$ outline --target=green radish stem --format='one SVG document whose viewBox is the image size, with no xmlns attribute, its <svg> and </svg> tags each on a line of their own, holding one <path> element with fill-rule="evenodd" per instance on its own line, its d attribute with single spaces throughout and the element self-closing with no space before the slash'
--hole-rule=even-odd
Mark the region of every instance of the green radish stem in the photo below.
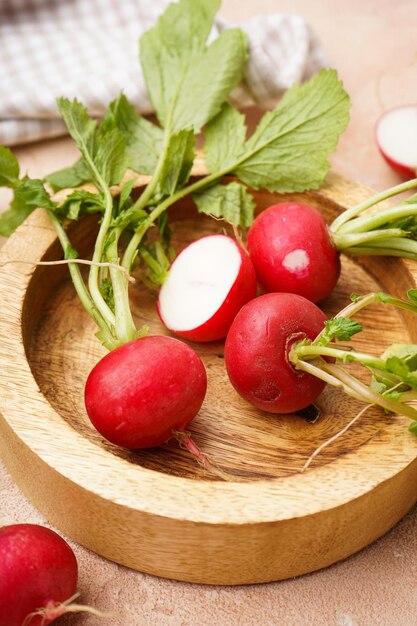
<svg viewBox="0 0 417 626">
<path fill-rule="evenodd" d="M 339 344 L 335 343 L 328 338 L 328 331 L 325 327 L 322 332 L 313 340 L 305 340 L 294 343 L 289 354 L 289 360 L 297 370 L 305 371 L 331 385 L 341 389 L 348 395 L 367 404 L 376 404 L 388 411 L 404 415 L 414 421 L 417 420 L 417 410 L 405 403 L 406 401 L 415 400 L 417 396 L 416 389 L 410 388 L 410 382 L 402 372 L 387 371 L 387 364 L 384 358 L 356 351 Z M 323 357 L 329 357 L 341 362 L 354 362 L 362 365 L 379 377 L 383 376 L 385 380 L 393 384 L 391 388 L 408 387 L 403 393 L 399 393 L 399 400 L 388 397 L 388 390 L 381 393 L 371 388 L 347 372 L 336 364 L 326 361 Z M 417 312 L 417 305 L 410 301 L 403 300 L 383 293 L 371 293 L 356 299 L 339 312 L 333 319 L 342 318 L 350 318 L 364 308 L 373 303 L 387 304 L 408 311 Z"/>
<path fill-rule="evenodd" d="M 138 247 L 142 241 L 147 231 L 156 221 L 170 206 L 188 195 L 199 191 L 212 184 L 230 172 L 226 169 L 224 171 L 206 176 L 179 190 L 167 198 L 153 209 L 152 209 L 147 218 L 132 237 L 128 244 L 122 260 L 122 265 L 130 270 L 136 256 Z M 143 193 L 133 207 L 136 208 L 144 208 L 145 205 L 142 199 Z"/>
<path fill-rule="evenodd" d="M 112 349 L 115 339 L 111 326 L 108 322 L 102 315 L 93 298 L 90 294 L 83 279 L 79 268 L 76 263 L 69 263 L 68 267 L 73 284 L 77 294 L 84 308 L 100 329 L 100 339 L 105 347 Z M 64 228 L 59 220 L 52 211 L 47 211 L 56 232 L 64 252 L 70 247 L 70 242 Z"/>
<path fill-rule="evenodd" d="M 126 275 L 122 276 L 115 266 L 119 264 L 118 249 L 118 245 L 120 234 L 120 230 L 114 229 L 112 237 L 106 248 L 106 256 L 110 264 L 110 274 L 113 287 L 114 301 L 115 332 L 117 337 L 121 343 L 126 343 L 135 339 L 138 333 L 132 315 L 129 303 L 128 292 L 128 280 Z"/>
<path fill-rule="evenodd" d="M 389 198 L 417 187 L 417 178 L 405 182 L 373 195 L 373 196 L 365 201 L 354 206 L 340 214 L 332 223 L 332 231 L 337 232 L 342 225 L 366 210 L 379 203 Z"/>
<path fill-rule="evenodd" d="M 366 213 L 368 209 L 388 198 L 417 187 L 417 178 L 372 196 L 364 202 L 346 210 L 337 217 L 330 226 L 330 236 L 337 250 L 353 255 L 386 255 L 417 259 L 417 242 L 415 242 L 417 221 L 417 202 L 405 201 L 396 206 Z M 407 229 L 407 219 L 411 227 Z"/>
<path fill-rule="evenodd" d="M 105 197 L 105 209 L 97 237 L 95 243 L 92 261 L 96 263 L 100 262 L 103 257 L 104 247 L 112 216 L 113 204 L 113 199 L 110 190 L 103 180 L 101 184 Z M 97 266 L 93 265 L 90 270 L 88 284 L 92 299 L 93 299 L 102 316 L 110 326 L 115 326 L 115 316 L 104 299 L 100 291 L 99 284 L 99 271 Z"/>
</svg>

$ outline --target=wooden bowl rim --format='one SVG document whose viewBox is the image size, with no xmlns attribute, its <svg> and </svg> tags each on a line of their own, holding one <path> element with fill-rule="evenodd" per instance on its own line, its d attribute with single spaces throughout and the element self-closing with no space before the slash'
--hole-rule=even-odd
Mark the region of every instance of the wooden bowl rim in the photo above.
<svg viewBox="0 0 417 626">
<path fill-rule="evenodd" d="M 23 444 L 29 447 L 51 468 L 84 489 L 121 506 L 159 516 L 199 523 L 244 525 L 276 522 L 314 514 L 343 505 L 348 500 L 360 498 L 383 482 L 388 481 L 416 460 L 417 450 L 414 438 L 407 430 L 408 418 L 393 416 L 392 421 L 353 453 L 349 453 L 327 465 L 311 468 L 306 472 L 278 478 L 258 479 L 248 482 L 225 482 L 177 477 L 134 465 L 91 442 L 70 426 L 53 408 L 42 394 L 31 371 L 24 345 L 22 312 L 28 287 L 39 268 L 27 265 L 11 264 L 0 267 L 0 290 L 5 294 L 0 313 L 0 361 L 3 365 L 0 380 L 0 411 Z M 0 263 L 13 258 L 13 250 L 17 243 L 25 242 L 27 259 L 40 261 L 47 250 L 56 240 L 56 234 L 43 211 L 37 210 L 17 230 L 0 252 Z M 327 184 L 317 195 L 330 200 L 332 184 L 338 179 L 350 182 L 336 174 L 331 174 Z M 415 284 L 417 273 L 408 260 L 398 260 L 401 268 L 412 276 Z M 35 233 L 36 229 L 44 235 L 44 247 L 37 250 Z M 70 465 L 58 451 L 64 443 L 66 455 L 70 449 L 73 461 Z M 97 466 L 95 485 L 91 484 L 91 466 Z M 124 476 L 126 488 L 120 492 L 120 475 Z M 29 397 L 31 414 L 25 416 L 25 407 Z M 371 190 L 360 185 L 366 198 Z M 187 506 L 183 506 L 185 492 L 188 499 Z M 387 454 L 392 447 L 398 454 Z M 42 446 L 38 443 L 41 434 Z"/>
</svg>

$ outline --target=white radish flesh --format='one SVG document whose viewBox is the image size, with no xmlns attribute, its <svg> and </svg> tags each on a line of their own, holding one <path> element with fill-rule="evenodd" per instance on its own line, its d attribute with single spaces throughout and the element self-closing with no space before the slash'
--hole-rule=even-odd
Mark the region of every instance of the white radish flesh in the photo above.
<svg viewBox="0 0 417 626">
<path fill-rule="evenodd" d="M 417 105 L 409 105 L 393 108 L 382 115 L 377 124 L 376 129 L 376 138 L 379 149 L 381 153 L 387 162 L 397 173 L 406 178 L 412 178 L 416 176 L 417 160 Z"/>
<path fill-rule="evenodd" d="M 177 335 L 196 341 L 211 341 L 224 337 L 235 316 L 242 306 L 256 295 L 256 278 L 254 269 L 248 256 L 232 238 L 224 235 L 209 235 L 194 242 L 185 248 L 178 256 L 173 263 L 168 276 L 160 291 L 158 302 L 158 312 L 164 325 Z"/>
</svg>

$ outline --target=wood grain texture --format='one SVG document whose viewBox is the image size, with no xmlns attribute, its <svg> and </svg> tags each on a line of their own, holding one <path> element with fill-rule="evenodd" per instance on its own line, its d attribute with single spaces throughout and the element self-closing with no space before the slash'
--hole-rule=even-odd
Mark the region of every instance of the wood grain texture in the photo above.
<svg viewBox="0 0 417 626">
<path fill-rule="evenodd" d="M 175 442 L 151 451 L 125 451 L 103 440 L 88 421 L 83 405 L 83 384 L 90 369 L 105 351 L 94 337 L 94 326 L 78 302 L 64 267 L 36 267 L 13 262 L 0 268 L 0 289 L 3 304 L 0 316 L 0 411 L 0 452 L 18 485 L 55 526 L 80 543 L 110 559 L 142 571 L 186 581 L 217 584 L 243 584 L 287 578 L 324 567 L 360 549 L 390 529 L 417 500 L 417 442 L 407 431 L 408 419 L 398 416 L 388 416 L 378 409 L 369 410 L 346 435 L 324 450 L 305 474 L 299 471 L 315 447 L 341 429 L 361 406 L 337 390 L 327 388 L 320 398 L 322 416 L 314 425 L 294 416 L 275 417 L 248 407 L 233 390 L 225 374 L 222 342 L 195 346 L 208 370 L 209 390 L 201 411 L 190 427 L 195 441 L 218 464 L 244 481 L 224 483 L 205 473 Z M 342 277 L 334 293 L 321 305 L 331 315 L 345 304 L 351 292 L 362 293 L 380 288 L 401 296 L 417 282 L 413 263 L 397 259 L 343 259 Z M 0 261 L 60 259 L 61 251 L 47 217 L 39 210 L 12 236 L 2 250 Z M 375 352 L 394 341 L 417 341 L 417 327 L 411 317 L 377 307 L 364 311 L 360 318 L 368 328 L 355 342 L 359 349 Z M 332 173 L 320 192 L 293 195 L 319 207 L 330 222 L 342 208 L 367 198 L 372 191 Z M 184 202 L 171 212 L 176 249 L 202 233 L 223 231 L 223 225 L 196 214 L 190 202 Z M 131 301 L 137 323 L 148 323 L 152 333 L 165 333 L 155 313 L 155 296 L 144 287 L 133 286 Z M 82 254 L 89 253 L 96 226 L 91 218 L 71 227 L 71 237 Z M 283 198 L 274 194 L 256 192 L 258 211 Z"/>
</svg>

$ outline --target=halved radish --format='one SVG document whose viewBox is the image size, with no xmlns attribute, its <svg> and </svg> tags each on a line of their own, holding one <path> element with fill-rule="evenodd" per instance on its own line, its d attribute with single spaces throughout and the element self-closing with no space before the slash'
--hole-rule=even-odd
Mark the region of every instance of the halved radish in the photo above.
<svg viewBox="0 0 417 626">
<path fill-rule="evenodd" d="M 390 166 L 399 174 L 405 178 L 412 178 L 416 177 L 417 162 L 417 104 L 400 106 L 392 109 L 383 114 L 378 121 L 376 127 L 376 139 L 380 152 Z"/>
<path fill-rule="evenodd" d="M 158 313 L 165 326 L 178 336 L 193 341 L 213 341 L 225 337 L 232 322 L 241 307 L 256 296 L 257 287 L 255 270 L 248 255 L 230 236 L 220 235 L 207 235 L 192 243 L 182 250 L 173 263 L 167 278 L 160 291 L 157 306 Z"/>
</svg>

